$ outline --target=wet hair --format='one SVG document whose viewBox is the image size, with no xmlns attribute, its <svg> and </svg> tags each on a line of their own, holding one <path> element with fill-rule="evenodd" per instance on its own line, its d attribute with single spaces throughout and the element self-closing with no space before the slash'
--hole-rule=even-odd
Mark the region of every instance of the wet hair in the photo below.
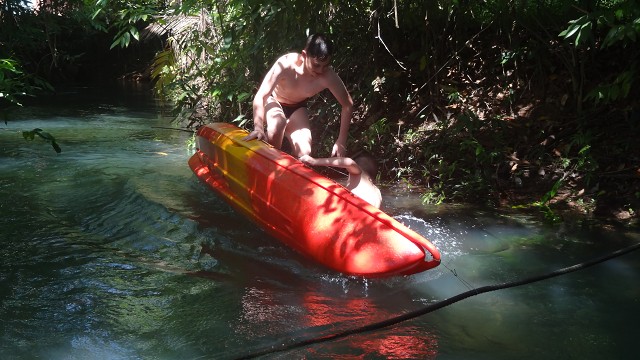
<svg viewBox="0 0 640 360">
<path fill-rule="evenodd" d="M 377 161 L 374 156 L 366 151 L 363 150 L 358 152 L 354 155 L 353 159 L 358 165 L 370 178 L 375 179 L 377 175 L 378 171 Z"/>
<path fill-rule="evenodd" d="M 330 39 L 325 35 L 321 33 L 313 34 L 308 37 L 306 44 L 304 49 L 309 56 L 316 58 L 321 61 L 325 61 L 329 59 L 333 54 L 333 45 Z"/>
</svg>

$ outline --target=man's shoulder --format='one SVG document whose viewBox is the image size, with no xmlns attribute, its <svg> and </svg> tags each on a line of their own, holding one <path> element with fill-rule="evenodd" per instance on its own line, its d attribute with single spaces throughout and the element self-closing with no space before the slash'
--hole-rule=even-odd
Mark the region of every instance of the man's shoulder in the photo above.
<svg viewBox="0 0 640 360">
<path fill-rule="evenodd" d="M 323 78 L 329 83 L 334 82 L 332 83 L 339 84 L 340 84 L 342 80 L 338 74 L 333 67 L 329 67 L 325 73 L 323 74 Z"/>
<path fill-rule="evenodd" d="M 300 54 L 296 53 L 288 53 L 279 57 L 276 63 L 288 68 L 291 68 L 295 66 Z"/>
</svg>

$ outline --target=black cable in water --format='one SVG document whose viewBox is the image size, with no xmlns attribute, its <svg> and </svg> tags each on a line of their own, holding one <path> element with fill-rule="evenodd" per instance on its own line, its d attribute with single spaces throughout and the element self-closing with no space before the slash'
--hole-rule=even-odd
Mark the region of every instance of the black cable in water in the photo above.
<svg viewBox="0 0 640 360">
<path fill-rule="evenodd" d="M 363 333 L 381 329 L 421 316 L 473 296 L 488 292 L 515 287 L 540 281 L 566 274 L 589 267 L 634 251 L 640 249 L 640 243 L 608 253 L 607 255 L 541 275 L 527 278 L 521 280 L 486 286 L 470 290 L 452 297 L 411 312 L 381 321 L 356 328 L 346 330 L 332 334 L 307 339 L 293 340 L 288 343 L 280 343 L 237 358 L 238 359 L 247 359 L 279 352 L 290 350 L 308 345 L 330 341 L 346 337 L 355 334 Z"/>
<path fill-rule="evenodd" d="M 195 130 L 180 128 L 169 127 L 155 126 L 150 127 L 152 128 L 170 130 L 180 131 L 184 132 L 193 133 L 197 132 Z"/>
</svg>

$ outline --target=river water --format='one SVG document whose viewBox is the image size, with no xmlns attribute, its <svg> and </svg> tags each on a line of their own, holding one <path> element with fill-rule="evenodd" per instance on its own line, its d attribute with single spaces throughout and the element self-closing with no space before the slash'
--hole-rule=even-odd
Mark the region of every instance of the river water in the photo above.
<svg viewBox="0 0 640 360">
<path fill-rule="evenodd" d="M 0 128 L 0 358 L 7 359 L 230 359 L 250 357 L 277 359 L 629 359 L 637 354 L 637 323 L 640 318 L 640 252 L 633 252 L 582 270 L 521 286 L 478 294 L 433 311 L 425 310 L 459 294 L 491 285 L 521 280 L 587 261 L 640 241 L 639 232 L 587 222 L 547 227 L 530 214 L 501 212 L 456 206 L 430 207 L 420 204 L 419 192 L 397 187 L 383 189 L 383 210 L 431 240 L 441 250 L 443 263 L 438 268 L 412 276 L 373 280 L 343 276 L 311 263 L 270 237 L 226 205 L 193 175 L 186 163 L 193 150 L 191 133 L 164 129 L 171 120 L 144 91 L 122 88 L 110 89 L 75 88 L 14 112 Z M 26 141 L 20 132 L 40 128 L 54 135 L 63 152 L 58 154 L 43 140 Z M 421 314 L 385 327 L 371 326 L 363 333 L 360 328 L 413 313 Z"/>
</svg>

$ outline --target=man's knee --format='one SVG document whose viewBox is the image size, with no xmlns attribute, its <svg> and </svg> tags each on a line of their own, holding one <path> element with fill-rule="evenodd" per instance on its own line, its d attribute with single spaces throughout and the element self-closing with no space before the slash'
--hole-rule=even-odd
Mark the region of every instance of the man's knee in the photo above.
<svg viewBox="0 0 640 360">
<path fill-rule="evenodd" d="M 292 133 L 290 137 L 291 142 L 293 145 L 294 154 L 298 157 L 305 155 L 311 155 L 311 146 L 312 138 L 311 133 L 309 129 L 299 129 Z"/>
</svg>

